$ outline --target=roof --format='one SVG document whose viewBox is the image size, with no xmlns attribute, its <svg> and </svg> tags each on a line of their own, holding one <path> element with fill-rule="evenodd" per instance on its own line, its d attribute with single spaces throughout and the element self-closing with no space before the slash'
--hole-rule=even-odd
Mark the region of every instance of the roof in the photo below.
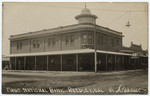
<svg viewBox="0 0 150 96">
<path fill-rule="evenodd" d="M 81 12 L 81 14 L 91 14 L 90 10 L 89 9 L 85 7 Z"/>
<path fill-rule="evenodd" d="M 15 54 L 11 54 L 6 56 L 9 57 L 15 57 L 30 56 L 39 56 L 50 55 L 54 55 L 69 54 L 74 54 L 89 53 L 93 53 L 96 51 L 93 49 L 80 49 L 76 50 L 65 50 L 57 51 L 43 52 L 29 53 Z M 127 55 L 131 56 L 131 54 L 122 53 L 118 52 L 114 52 L 106 51 L 97 50 L 98 53 L 112 54 L 119 55 Z"/>
<path fill-rule="evenodd" d="M 134 51 L 142 51 L 142 49 L 140 45 L 132 44 L 131 43 L 130 49 Z"/>
<path fill-rule="evenodd" d="M 80 30 L 94 30 L 95 26 L 95 24 L 73 24 L 75 25 L 63 26 L 55 28 L 41 30 L 32 32 L 30 32 L 22 34 L 14 35 L 10 36 L 9 40 L 10 38 L 10 40 L 18 38 L 32 38 L 34 36 L 42 36 L 53 35 L 64 34 L 62 33 L 76 32 Z M 105 35 L 106 33 L 110 34 L 114 34 L 118 36 L 122 36 L 123 37 L 122 33 L 117 31 L 112 30 L 108 28 L 97 25 L 96 26 L 96 30 L 98 30 L 105 31 Z"/>
</svg>

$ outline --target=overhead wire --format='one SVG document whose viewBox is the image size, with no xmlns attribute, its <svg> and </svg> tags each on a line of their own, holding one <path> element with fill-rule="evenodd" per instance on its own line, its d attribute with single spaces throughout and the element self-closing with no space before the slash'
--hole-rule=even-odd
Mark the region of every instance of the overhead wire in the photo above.
<svg viewBox="0 0 150 96">
<path fill-rule="evenodd" d="M 2 7 L 8 11 L 17 18 L 23 22 L 27 25 L 33 28 L 37 28 L 36 27 L 32 25 L 20 17 L 15 14 L 7 8 L 6 7 Z"/>
<path fill-rule="evenodd" d="M 61 6 L 51 5 L 41 4 L 33 3 L 35 4 L 31 3 L 20 3 L 18 4 L 24 4 L 33 5 L 44 6 L 51 7 L 55 7 L 59 8 L 57 7 L 64 8 L 68 8 L 79 9 L 83 9 L 83 6 L 82 8 L 78 7 L 74 7 L 66 6 Z M 117 11 L 124 12 L 129 11 L 131 10 L 119 10 L 105 9 L 100 9 L 94 8 L 90 8 L 88 9 L 93 10 L 106 11 Z M 131 11 L 133 12 L 147 12 L 144 10 L 133 10 L 135 11 Z"/>
</svg>

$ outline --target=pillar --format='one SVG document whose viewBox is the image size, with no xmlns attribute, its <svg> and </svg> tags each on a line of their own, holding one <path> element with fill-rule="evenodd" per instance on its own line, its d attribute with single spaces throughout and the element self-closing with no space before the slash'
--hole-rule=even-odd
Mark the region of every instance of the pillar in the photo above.
<svg viewBox="0 0 150 96">
<path fill-rule="evenodd" d="M 129 59 L 129 68 L 127 69 L 130 69 L 130 56 Z"/>
<path fill-rule="evenodd" d="M 16 56 L 15 58 L 15 71 L 16 69 Z"/>
<path fill-rule="evenodd" d="M 116 69 L 117 64 L 116 59 L 117 59 L 115 54 L 115 71 L 117 68 Z"/>
<path fill-rule="evenodd" d="M 78 71 L 78 54 L 76 54 L 76 71 Z"/>
<path fill-rule="evenodd" d="M 26 70 L 26 57 L 24 57 L 24 70 Z"/>
<path fill-rule="evenodd" d="M 36 69 L 36 55 L 35 57 L 35 71 Z"/>
<path fill-rule="evenodd" d="M 95 73 L 97 73 L 97 54 L 96 49 L 94 54 L 95 54 L 94 58 L 95 56 L 94 60 L 95 66 Z"/>
<path fill-rule="evenodd" d="M 48 70 L 49 61 L 48 63 L 49 60 L 47 55 L 47 72 L 49 69 Z"/>
<path fill-rule="evenodd" d="M 124 71 L 124 65 L 125 67 L 124 60 L 124 55 L 122 55 L 122 62 L 123 66 L 122 68 Z"/>
<path fill-rule="evenodd" d="M 106 70 L 108 70 L 107 67 L 107 53 L 106 56 Z"/>
<path fill-rule="evenodd" d="M 60 56 L 60 63 L 61 71 L 63 71 L 62 66 L 62 53 Z"/>
</svg>

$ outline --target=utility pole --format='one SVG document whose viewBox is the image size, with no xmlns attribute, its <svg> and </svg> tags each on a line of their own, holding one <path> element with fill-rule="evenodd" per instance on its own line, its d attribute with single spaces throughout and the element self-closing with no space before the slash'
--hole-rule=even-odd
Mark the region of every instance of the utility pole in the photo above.
<svg viewBox="0 0 150 96">
<path fill-rule="evenodd" d="M 96 44 L 97 44 L 96 31 L 96 22 L 95 20 L 94 29 L 94 48 L 95 52 L 94 50 L 94 56 L 95 68 L 95 73 L 97 73 L 97 48 Z"/>
</svg>

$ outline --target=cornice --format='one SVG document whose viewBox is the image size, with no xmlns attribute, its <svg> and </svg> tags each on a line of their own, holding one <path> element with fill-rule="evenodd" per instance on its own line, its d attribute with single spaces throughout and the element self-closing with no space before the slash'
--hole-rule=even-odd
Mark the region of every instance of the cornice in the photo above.
<svg viewBox="0 0 150 96">
<path fill-rule="evenodd" d="M 77 32 L 80 31 L 89 30 L 93 31 L 95 27 L 96 29 L 96 30 L 100 31 L 104 31 L 110 34 L 114 34 L 120 36 L 124 37 L 123 36 L 121 32 L 114 31 L 104 27 L 98 26 L 100 25 L 95 25 L 90 23 L 86 23 L 84 24 L 76 24 L 68 26 L 64 26 L 64 27 L 62 26 L 57 28 L 47 29 L 42 30 L 33 32 L 30 32 L 22 34 L 15 35 L 10 37 L 9 39 L 11 40 L 16 39 L 29 38 L 38 37 L 50 35 L 55 35 L 67 33 Z"/>
</svg>

